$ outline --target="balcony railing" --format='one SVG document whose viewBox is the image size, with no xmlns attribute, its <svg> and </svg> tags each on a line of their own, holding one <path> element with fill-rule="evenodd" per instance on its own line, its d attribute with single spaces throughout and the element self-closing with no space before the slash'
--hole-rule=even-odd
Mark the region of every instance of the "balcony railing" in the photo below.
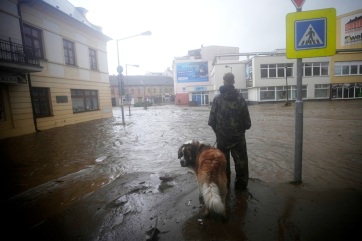
<svg viewBox="0 0 362 241">
<path fill-rule="evenodd" d="M 39 55 L 38 57 L 38 52 L 36 49 L 28 48 L 24 48 L 23 45 L 4 40 L 0 40 L 0 61 L 5 62 L 20 64 L 23 64 L 35 66 L 40 66 Z"/>
</svg>

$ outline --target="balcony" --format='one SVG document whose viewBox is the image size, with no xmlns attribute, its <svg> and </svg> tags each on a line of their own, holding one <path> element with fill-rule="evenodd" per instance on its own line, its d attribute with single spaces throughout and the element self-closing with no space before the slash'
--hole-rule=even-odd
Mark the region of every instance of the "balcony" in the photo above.
<svg viewBox="0 0 362 241">
<path fill-rule="evenodd" d="M 39 72 L 42 71 L 42 67 L 40 65 L 40 59 L 37 53 L 36 49 L 28 48 L 24 48 L 23 45 L 4 40 L 0 40 L 0 71 L 23 73 Z"/>
</svg>

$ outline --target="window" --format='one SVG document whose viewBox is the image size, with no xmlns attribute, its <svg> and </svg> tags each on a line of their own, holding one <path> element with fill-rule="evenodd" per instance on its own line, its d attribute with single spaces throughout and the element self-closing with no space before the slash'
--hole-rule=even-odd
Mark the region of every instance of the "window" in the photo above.
<svg viewBox="0 0 362 241">
<path fill-rule="evenodd" d="M 47 117 L 52 115 L 51 111 L 50 102 L 50 92 L 49 88 L 46 88 L 32 87 L 32 93 L 34 105 L 35 113 L 36 117 Z"/>
<path fill-rule="evenodd" d="M 328 84 L 316 84 L 315 87 L 315 98 L 327 98 L 329 97 L 330 87 Z"/>
<path fill-rule="evenodd" d="M 328 68 L 329 63 L 327 62 L 311 62 L 309 63 L 303 63 L 303 76 L 327 76 L 329 72 L 329 66 Z"/>
<path fill-rule="evenodd" d="M 285 68 L 287 65 L 287 76 L 293 76 L 293 64 L 286 64 L 282 63 L 284 64 L 261 64 L 261 78 L 278 78 L 285 77 Z"/>
<path fill-rule="evenodd" d="M 349 67 L 351 66 L 342 66 L 342 75 L 349 75 Z"/>
<path fill-rule="evenodd" d="M 200 106 L 201 105 L 209 105 L 209 97 L 207 92 L 193 92 L 192 95 L 192 101 L 196 103 Z"/>
<path fill-rule="evenodd" d="M 358 74 L 358 65 L 356 64 L 351 64 L 351 75 L 355 75 Z"/>
<path fill-rule="evenodd" d="M 334 74 L 335 76 L 350 75 L 362 75 L 362 61 L 355 61 L 351 62 L 335 62 L 334 70 Z"/>
<path fill-rule="evenodd" d="M 97 54 L 96 50 L 89 48 L 89 55 L 90 63 L 90 67 L 92 70 L 96 70 L 98 69 L 97 66 Z"/>
<path fill-rule="evenodd" d="M 98 91 L 96 90 L 88 90 L 72 89 L 71 92 L 72 101 L 73 113 L 90 111 L 97 110 L 99 109 L 98 100 Z"/>
<path fill-rule="evenodd" d="M 64 51 L 65 63 L 68 65 L 75 65 L 75 55 L 74 42 L 73 42 L 63 39 L 63 45 Z"/>
<path fill-rule="evenodd" d="M 276 86 L 272 87 L 261 87 L 260 90 L 260 100 L 263 101 L 268 101 L 283 100 L 287 98 L 286 86 L 280 86 L 274 87 Z M 296 99 L 297 88 L 294 84 L 293 86 L 288 86 L 288 98 L 289 100 L 294 99 Z M 302 98 L 306 98 L 307 96 L 307 86 L 303 84 L 302 89 Z"/>
<path fill-rule="evenodd" d="M 261 101 L 266 100 L 275 100 L 275 87 L 263 87 L 261 88 L 260 89 L 260 99 Z"/>
<path fill-rule="evenodd" d="M 297 99 L 297 86 L 295 85 L 291 86 L 290 85 L 291 90 L 292 91 L 288 93 L 291 93 L 290 99 Z M 305 98 L 303 99 L 307 98 L 307 87 L 308 86 L 304 85 L 302 87 L 302 99 Z"/>
<path fill-rule="evenodd" d="M 312 76 L 312 64 L 310 63 L 303 63 L 303 76 Z"/>
<path fill-rule="evenodd" d="M 267 77 L 272 78 L 277 76 L 276 72 L 277 74 L 276 69 L 276 64 L 271 64 L 270 63 L 268 72 L 269 76 Z"/>
<path fill-rule="evenodd" d="M 332 98 L 337 99 L 345 99 L 358 98 L 362 98 L 362 84 L 358 83 L 354 84 L 333 84 L 332 87 Z"/>
<path fill-rule="evenodd" d="M 289 100 L 291 96 L 291 87 L 289 86 L 277 86 L 276 89 L 276 100 L 284 100 L 288 99 Z"/>
<path fill-rule="evenodd" d="M 262 64 L 260 68 L 261 68 L 261 78 L 268 78 L 268 65 Z"/>
<path fill-rule="evenodd" d="M 288 77 L 292 77 L 293 75 L 293 64 L 286 64 L 287 69 L 286 70 L 287 73 L 286 73 Z"/>
<path fill-rule="evenodd" d="M 41 30 L 38 29 L 28 25 L 23 25 L 24 40 L 24 44 L 25 50 L 29 50 L 30 52 L 30 54 L 35 53 L 36 56 L 35 57 L 43 59 L 44 58 L 43 54 L 42 43 L 42 34 Z"/>
</svg>

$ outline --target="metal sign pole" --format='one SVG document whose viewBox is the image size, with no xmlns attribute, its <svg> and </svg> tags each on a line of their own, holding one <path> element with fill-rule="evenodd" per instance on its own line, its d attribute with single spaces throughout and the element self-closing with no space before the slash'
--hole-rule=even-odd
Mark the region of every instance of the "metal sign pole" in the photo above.
<svg viewBox="0 0 362 241">
<path fill-rule="evenodd" d="M 297 85 L 295 119 L 295 149 L 294 172 L 294 182 L 298 183 L 302 183 L 303 127 L 303 90 L 302 81 L 303 65 L 302 58 L 307 58 L 331 56 L 335 54 L 336 50 L 336 10 L 332 8 L 302 12 L 302 6 L 305 0 L 291 0 L 296 7 L 296 13 L 287 13 L 286 20 L 287 37 L 286 46 L 286 54 L 287 58 L 295 58 L 297 63 L 296 70 L 297 80 L 296 78 Z"/>
<path fill-rule="evenodd" d="M 302 74 L 303 70 L 302 65 L 302 58 L 297 58 L 297 93 L 296 98 L 295 121 L 295 149 L 294 172 L 294 182 L 300 183 L 302 180 L 302 162 L 303 142 L 303 105 L 302 94 L 303 96 L 302 87 Z M 302 10 L 303 9 L 299 8 L 298 7 L 297 12 L 301 12 Z"/>
<path fill-rule="evenodd" d="M 118 76 L 118 87 L 120 99 L 120 103 L 122 116 L 122 124 L 125 125 L 124 113 L 123 102 L 123 98 L 122 93 L 123 89 L 122 82 L 124 81 L 123 78 L 122 71 L 123 73 L 123 67 L 119 65 L 119 61 L 118 46 L 118 40 L 117 43 L 117 53 L 118 63 L 117 72 L 119 73 Z"/>
<path fill-rule="evenodd" d="M 122 124 L 125 125 L 124 111 L 123 100 L 123 85 L 122 87 L 123 77 L 121 73 L 118 76 L 119 91 L 120 101 L 121 110 L 122 116 Z"/>
</svg>

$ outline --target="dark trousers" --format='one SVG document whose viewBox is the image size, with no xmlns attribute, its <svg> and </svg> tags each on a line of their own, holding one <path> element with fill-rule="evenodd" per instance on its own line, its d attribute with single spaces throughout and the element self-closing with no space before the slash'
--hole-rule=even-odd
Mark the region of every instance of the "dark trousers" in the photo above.
<svg viewBox="0 0 362 241">
<path fill-rule="evenodd" d="M 217 147 L 223 152 L 226 157 L 227 163 L 227 170 L 226 170 L 228 182 L 228 186 L 230 186 L 230 177 L 231 173 L 230 162 L 230 153 L 233 158 L 235 166 L 236 177 L 235 184 L 237 186 L 242 188 L 246 188 L 248 184 L 249 175 L 248 164 L 248 159 L 246 143 L 245 136 L 239 142 L 229 145 L 222 145 L 224 146 L 219 145 L 219 141 Z"/>
</svg>

